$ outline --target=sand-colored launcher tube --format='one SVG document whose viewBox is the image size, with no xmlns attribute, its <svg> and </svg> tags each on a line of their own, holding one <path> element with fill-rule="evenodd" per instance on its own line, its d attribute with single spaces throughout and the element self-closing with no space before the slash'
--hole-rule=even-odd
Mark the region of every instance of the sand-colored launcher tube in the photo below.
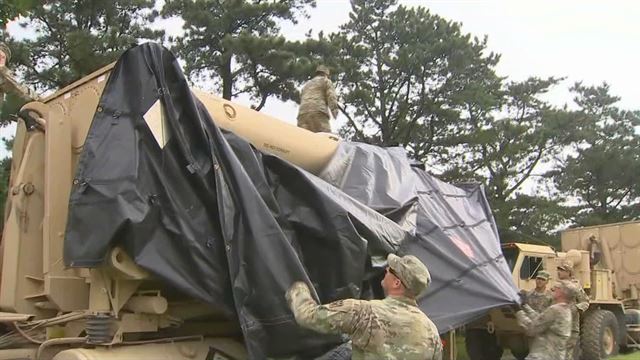
<svg viewBox="0 0 640 360">
<path fill-rule="evenodd" d="M 334 154 L 338 145 L 338 139 L 335 135 L 320 133 L 313 133 L 309 131 L 287 123 L 265 114 L 193 88 L 193 92 L 205 106 L 219 127 L 230 131 L 246 140 L 259 149 L 276 155 L 315 174 L 322 170 Z"/>
</svg>

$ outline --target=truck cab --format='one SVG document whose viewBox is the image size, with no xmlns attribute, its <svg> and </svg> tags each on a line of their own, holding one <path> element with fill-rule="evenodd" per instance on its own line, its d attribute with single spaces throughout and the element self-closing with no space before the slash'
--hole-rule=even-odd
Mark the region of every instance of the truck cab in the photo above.
<svg viewBox="0 0 640 360">
<path fill-rule="evenodd" d="M 574 232 L 567 235 L 563 234 L 563 248 L 567 251 L 559 252 L 550 246 L 519 243 L 507 243 L 502 246 L 503 253 L 512 273 L 513 282 L 519 289 L 530 290 L 535 288 L 535 279 L 538 272 L 544 270 L 551 274 L 550 285 L 558 279 L 556 267 L 562 260 L 569 259 L 574 264 L 573 277 L 579 281 L 590 300 L 589 309 L 581 314 L 581 359 L 598 360 L 614 355 L 621 349 L 638 346 L 634 332 L 637 325 L 627 324 L 625 320 L 625 312 L 628 319 L 639 310 L 634 309 L 629 299 L 622 299 L 616 296 L 615 285 L 615 276 L 612 270 L 600 261 L 604 256 L 598 255 L 592 246 L 581 246 L 579 242 L 580 236 Z M 528 340 L 516 320 L 514 308 L 498 308 L 490 311 L 485 324 L 487 332 L 494 335 L 496 343 L 502 348 L 509 349 L 517 359 L 524 359 L 528 352 Z M 475 357 L 471 353 L 471 359 L 479 359 L 483 357 Z M 624 301 L 629 302 L 629 306 L 625 309 Z M 605 256 L 613 257 L 604 250 Z M 594 242 L 588 239 L 587 243 Z"/>
</svg>

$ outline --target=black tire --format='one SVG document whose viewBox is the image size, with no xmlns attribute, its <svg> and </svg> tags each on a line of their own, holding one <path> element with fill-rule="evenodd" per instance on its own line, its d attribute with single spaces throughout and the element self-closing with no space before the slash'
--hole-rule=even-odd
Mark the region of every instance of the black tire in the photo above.
<svg viewBox="0 0 640 360">
<path fill-rule="evenodd" d="M 513 356 L 518 360 L 525 360 L 529 352 L 528 351 L 520 352 L 515 351 L 512 349 L 511 351 Z"/>
<path fill-rule="evenodd" d="M 618 353 L 618 335 L 619 327 L 617 319 L 613 312 L 606 310 L 597 309 L 586 313 L 584 319 L 582 326 L 582 333 L 580 341 L 582 352 L 582 360 L 602 360 Z"/>
<path fill-rule="evenodd" d="M 504 350 L 498 345 L 497 340 L 494 334 L 491 334 L 487 331 L 483 329 L 467 329 L 465 336 L 465 346 L 470 360 L 500 360 Z"/>
</svg>

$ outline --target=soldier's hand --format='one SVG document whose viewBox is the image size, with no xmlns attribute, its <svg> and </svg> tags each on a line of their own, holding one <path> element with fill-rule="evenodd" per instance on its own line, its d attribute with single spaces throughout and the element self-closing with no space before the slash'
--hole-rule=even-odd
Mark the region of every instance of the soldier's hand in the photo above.
<svg viewBox="0 0 640 360">
<path fill-rule="evenodd" d="M 525 290 L 521 290 L 518 292 L 519 298 L 519 300 L 520 304 L 524 304 L 526 301 L 526 292 Z"/>
<path fill-rule="evenodd" d="M 306 283 L 301 281 L 297 281 L 292 284 L 285 294 L 285 298 L 290 305 L 294 294 L 301 291 L 305 291 L 309 292 L 309 289 Z"/>
</svg>

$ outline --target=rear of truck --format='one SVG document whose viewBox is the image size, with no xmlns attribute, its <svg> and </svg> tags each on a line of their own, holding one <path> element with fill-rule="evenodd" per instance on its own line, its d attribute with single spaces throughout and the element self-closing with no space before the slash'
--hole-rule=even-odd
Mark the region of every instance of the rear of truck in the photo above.
<svg viewBox="0 0 640 360">
<path fill-rule="evenodd" d="M 584 329 L 589 332 L 593 339 L 600 338 L 605 340 L 610 337 L 615 342 L 612 346 L 619 345 L 623 348 L 640 348 L 640 221 L 624 222 L 564 230 L 561 236 L 563 250 L 577 249 L 587 253 L 590 269 L 590 286 L 588 290 L 591 300 L 590 310 L 585 314 Z"/>
</svg>

